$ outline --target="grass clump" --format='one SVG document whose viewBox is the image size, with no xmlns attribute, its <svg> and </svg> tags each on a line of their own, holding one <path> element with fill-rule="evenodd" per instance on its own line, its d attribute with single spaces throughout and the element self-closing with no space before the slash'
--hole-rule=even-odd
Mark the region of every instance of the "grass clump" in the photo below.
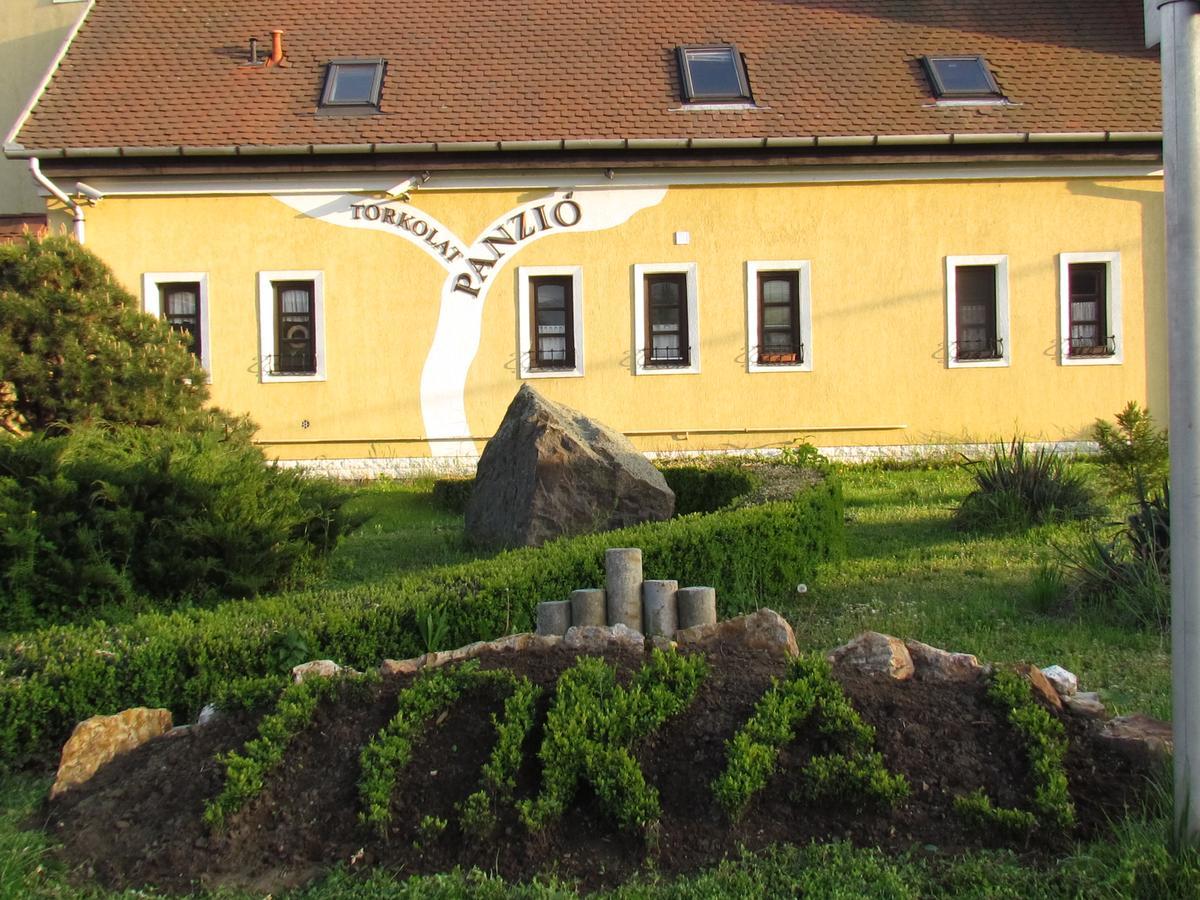
<svg viewBox="0 0 1200 900">
<path fill-rule="evenodd" d="M 615 669 L 599 658 L 585 657 L 559 678 L 553 703 L 547 717 L 544 740 L 539 755 L 544 767 L 541 791 L 535 799 L 518 802 L 519 815 L 529 830 L 540 830 L 563 815 L 582 781 L 590 783 L 606 812 L 628 829 L 649 829 L 661 814 L 657 791 L 647 783 L 631 751 L 634 742 L 643 739 L 690 704 L 708 668 L 702 655 L 687 656 L 655 650 L 649 663 L 643 666 L 626 689 L 617 685 Z"/>
<path fill-rule="evenodd" d="M 478 669 L 478 661 L 470 660 L 452 669 L 444 668 L 420 674 L 411 686 L 399 695 L 397 711 L 391 720 L 364 748 L 360 757 L 361 773 L 359 783 L 359 791 L 362 808 L 359 817 L 361 822 L 373 826 L 385 837 L 391 820 L 391 797 L 398 774 L 406 766 L 421 735 L 429 720 L 452 705 L 469 687 Z"/>
<path fill-rule="evenodd" d="M 311 722 L 321 700 L 334 692 L 340 685 L 340 679 L 315 677 L 287 687 L 278 698 L 274 711 L 263 718 L 258 727 L 258 737 L 246 743 L 240 752 L 230 752 L 217 758 L 226 768 L 224 785 L 218 796 L 208 803 L 203 814 L 204 821 L 215 830 L 223 828 L 227 821 L 262 791 L 265 779 L 283 760 L 289 745 Z"/>
<path fill-rule="evenodd" d="M 1164 483 L 1160 493 L 1149 497 L 1140 496 L 1133 512 L 1127 517 L 1125 525 L 1107 542 L 1092 536 L 1078 548 L 1067 552 L 1068 565 L 1074 576 L 1070 591 L 1071 597 L 1082 605 L 1099 610 L 1121 622 L 1135 627 L 1168 630 L 1170 623 L 1171 604 L 1170 589 L 1170 487 Z"/>
<path fill-rule="evenodd" d="M 1033 812 L 996 807 L 981 789 L 955 800 L 955 810 L 977 823 L 989 823 L 1011 833 L 1028 833 L 1040 824 L 1068 830 L 1075 825 L 1075 808 L 1070 796 L 1064 762 L 1068 746 L 1062 724 L 1037 702 L 1029 682 L 1015 672 L 1000 670 L 993 674 L 988 690 L 989 699 L 1006 712 L 1009 723 L 1024 739 L 1034 785 Z"/>
<path fill-rule="evenodd" d="M 817 755 L 805 766 L 802 796 L 810 800 L 838 798 L 877 802 L 891 807 L 908 795 L 909 787 L 903 776 L 888 773 L 880 755 L 872 750 L 874 730 L 860 719 L 833 677 L 828 662 L 814 655 L 796 658 L 785 681 L 776 680 L 756 706 L 753 716 L 728 743 L 726 770 L 712 783 L 716 798 L 732 819 L 740 819 L 755 795 L 764 788 L 774 772 L 779 753 L 801 724 L 811 720 L 822 735 L 848 745 L 844 754 Z"/>
<path fill-rule="evenodd" d="M 511 685 L 512 691 L 504 703 L 502 718 L 492 717 L 497 737 L 489 761 L 483 766 L 482 787 L 467 797 L 460 807 L 461 825 L 464 832 L 482 838 L 490 836 L 498 825 L 497 808 L 501 802 L 511 801 L 517 777 L 523 758 L 523 746 L 534 725 L 537 699 L 541 691 L 524 676 L 518 677 L 501 670 L 490 674 Z"/>
<path fill-rule="evenodd" d="M 1097 514 L 1098 508 L 1094 494 L 1081 473 L 1073 469 L 1069 460 L 1045 447 L 1030 451 L 1020 439 L 1014 439 L 1009 445 L 996 447 L 989 459 L 965 462 L 973 477 L 976 488 L 963 499 L 955 514 L 955 521 L 959 528 L 970 530 L 993 528 L 1026 528 L 1035 525 L 1087 518 Z"/>
</svg>

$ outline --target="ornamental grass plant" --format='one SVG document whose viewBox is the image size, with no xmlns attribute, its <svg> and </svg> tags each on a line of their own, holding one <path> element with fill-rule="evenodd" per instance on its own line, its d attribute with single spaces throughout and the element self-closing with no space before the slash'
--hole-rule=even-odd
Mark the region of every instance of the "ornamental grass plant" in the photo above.
<svg viewBox="0 0 1200 900">
<path fill-rule="evenodd" d="M 976 487 L 961 503 L 955 514 L 956 526 L 963 530 L 1022 529 L 1037 525 L 1089 518 L 1098 514 L 1099 510 L 1095 495 L 1082 473 L 1073 467 L 1069 460 L 1044 446 L 1030 451 L 1022 440 L 1014 438 L 1009 444 L 996 447 L 989 458 L 964 462 L 972 475 Z"/>
</svg>

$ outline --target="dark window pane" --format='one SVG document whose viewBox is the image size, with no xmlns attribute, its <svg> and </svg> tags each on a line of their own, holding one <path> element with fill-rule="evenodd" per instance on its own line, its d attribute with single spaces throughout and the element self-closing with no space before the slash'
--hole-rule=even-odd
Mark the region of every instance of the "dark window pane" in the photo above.
<svg viewBox="0 0 1200 900">
<path fill-rule="evenodd" d="M 1068 354 L 1074 356 L 1099 356 L 1112 355 L 1116 350 L 1109 340 L 1107 316 L 1107 265 L 1103 263 L 1079 263 L 1068 265 L 1069 296 L 1068 300 L 1069 330 Z"/>
<path fill-rule="evenodd" d="M 741 57 L 733 46 L 716 46 L 712 47 L 693 47 L 680 49 L 681 76 L 684 86 L 685 98 L 689 100 L 716 99 L 721 100 L 751 99 Z"/>
<path fill-rule="evenodd" d="M 533 297 L 531 366 L 535 368 L 572 368 L 575 364 L 575 355 L 573 325 L 573 283 L 571 278 L 566 276 L 546 276 L 529 279 Z"/>
<path fill-rule="evenodd" d="M 802 361 L 799 328 L 799 275 L 793 271 L 760 273 L 758 277 L 758 313 L 759 323 L 757 364 L 774 364 L 793 364 Z"/>
<path fill-rule="evenodd" d="M 992 265 L 968 265 L 955 268 L 956 292 L 956 315 L 957 329 L 955 355 L 956 359 L 992 359 L 1001 358 L 1002 350 L 997 339 L 996 322 L 996 267 Z"/>
<path fill-rule="evenodd" d="M 360 62 L 331 62 L 328 66 L 324 92 L 321 101 L 322 105 L 378 105 L 381 91 L 384 62 L 381 60 Z"/>
<path fill-rule="evenodd" d="M 645 293 L 648 299 L 646 314 L 647 328 L 646 365 L 687 365 L 690 357 L 690 349 L 687 343 L 687 296 L 686 275 L 670 273 L 666 274 L 649 275 L 645 276 Z"/>
<path fill-rule="evenodd" d="M 275 292 L 276 322 L 276 341 L 275 356 L 270 370 L 275 374 L 312 374 L 316 372 L 315 348 L 315 290 L 312 282 L 278 282 L 274 284 Z"/>
<path fill-rule="evenodd" d="M 966 57 L 926 57 L 925 62 L 934 92 L 940 96 L 952 96 L 977 97 L 1000 96 L 997 86 L 992 78 L 982 57 L 976 56 Z"/>
<path fill-rule="evenodd" d="M 174 330 L 184 335 L 190 351 L 199 358 L 202 350 L 200 327 L 200 284 L 193 282 L 186 283 L 167 283 L 159 285 L 161 314 Z"/>
</svg>

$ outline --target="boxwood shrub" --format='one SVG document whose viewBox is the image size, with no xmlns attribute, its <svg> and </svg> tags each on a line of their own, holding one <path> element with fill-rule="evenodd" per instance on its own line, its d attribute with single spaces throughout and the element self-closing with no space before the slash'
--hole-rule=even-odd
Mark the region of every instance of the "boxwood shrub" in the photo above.
<svg viewBox="0 0 1200 900">
<path fill-rule="evenodd" d="M 745 467 L 725 462 L 705 465 L 669 463 L 657 465 L 676 498 L 675 516 L 698 512 L 710 513 L 729 505 L 735 500 L 750 493 L 756 486 L 754 475 Z M 464 512 L 474 486 L 474 478 L 440 478 L 433 483 L 432 498 L 434 505 L 450 513 L 460 514 Z"/>
<path fill-rule="evenodd" d="M 678 578 L 682 584 L 714 585 L 723 618 L 781 601 L 801 581 L 810 580 L 817 563 L 843 553 L 843 508 L 840 485 L 831 477 L 787 500 L 556 541 L 542 547 L 509 551 L 492 558 L 428 571 L 349 589 L 312 591 L 227 603 L 218 608 L 141 616 L 125 626 L 56 627 L 0 640 L 0 764 L 20 764 L 59 745 L 80 719 L 137 705 L 168 707 L 184 719 L 213 697 L 228 697 L 234 684 L 254 685 L 278 673 L 276 643 L 299 635 L 315 657 L 328 657 L 362 670 L 377 665 L 382 658 L 408 658 L 421 652 L 418 617 L 440 610 L 450 647 L 531 629 L 537 602 L 567 597 L 572 589 L 603 583 L 603 551 L 610 547 L 642 547 L 646 578 Z"/>
<path fill-rule="evenodd" d="M 332 483 L 271 466 L 245 436 L 218 430 L 186 432 L 128 426 L 85 427 L 63 436 L 0 437 L 0 629 L 11 630 L 90 619 L 98 612 L 130 618 L 141 597 L 153 597 L 158 607 L 200 600 L 248 596 L 281 587 L 297 565 L 332 548 L 346 521 L 338 513 L 348 494 Z"/>
</svg>

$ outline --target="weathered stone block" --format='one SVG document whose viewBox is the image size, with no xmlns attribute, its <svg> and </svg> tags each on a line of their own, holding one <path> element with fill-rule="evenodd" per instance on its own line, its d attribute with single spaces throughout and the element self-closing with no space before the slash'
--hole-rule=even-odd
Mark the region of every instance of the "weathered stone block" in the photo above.
<svg viewBox="0 0 1200 900">
<path fill-rule="evenodd" d="M 882 633 L 867 631 L 830 653 L 827 659 L 835 666 L 867 675 L 888 677 L 898 681 L 912 678 L 915 670 L 909 651 L 902 640 Z"/>
<path fill-rule="evenodd" d="M 643 522 L 669 519 L 674 509 L 674 496 L 660 472 L 620 433 L 568 407 L 544 399 L 530 385 L 523 385 L 510 405 L 501 424 L 480 457 L 473 491 L 465 511 L 466 534 L 474 543 L 488 547 L 538 546 L 554 538 L 613 529 Z"/>
<path fill-rule="evenodd" d="M 571 625 L 571 601 L 546 601 L 538 604 L 536 610 L 536 633 L 540 636 L 556 635 L 563 636 Z"/>
<path fill-rule="evenodd" d="M 604 589 L 577 589 L 570 594 L 571 614 L 571 625 L 579 625 L 604 626 L 608 624 L 607 617 L 606 595 Z"/>
<path fill-rule="evenodd" d="M 643 622 L 646 635 L 652 636 L 671 637 L 677 629 L 676 598 L 679 582 L 672 580 L 649 580 L 642 583 Z"/>
<path fill-rule="evenodd" d="M 712 625 L 716 624 L 718 615 L 715 588 L 704 586 L 692 586 L 679 589 L 676 595 L 676 604 L 679 630 L 684 630 L 699 626 Z"/>
<path fill-rule="evenodd" d="M 799 653 L 793 631 L 787 621 L 775 611 L 765 608 L 752 613 L 712 625 L 698 626 L 675 632 L 674 639 L 680 647 L 726 642 L 739 644 L 745 647 L 779 653 L 795 658 Z"/>
<path fill-rule="evenodd" d="M 923 680 L 938 681 L 973 681 L 982 676 L 983 668 L 974 655 L 943 650 L 917 641 L 905 640 L 904 644 L 913 663 L 915 676 Z"/>
<path fill-rule="evenodd" d="M 138 707 L 126 710 L 116 715 L 92 717 L 78 724 L 63 749 L 56 779 L 50 791 L 52 799 L 74 786 L 84 783 L 92 777 L 99 768 L 119 755 L 129 752 L 154 738 L 172 730 L 172 715 L 169 710 Z"/>
</svg>

